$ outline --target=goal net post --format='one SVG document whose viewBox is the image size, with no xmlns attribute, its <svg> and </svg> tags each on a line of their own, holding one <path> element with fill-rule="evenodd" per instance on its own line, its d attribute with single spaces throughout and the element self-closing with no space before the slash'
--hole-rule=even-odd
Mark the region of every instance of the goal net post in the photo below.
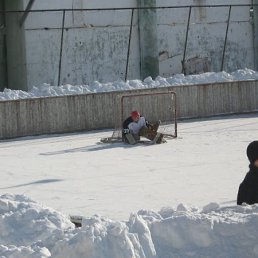
<svg viewBox="0 0 258 258">
<path fill-rule="evenodd" d="M 112 136 L 114 138 L 121 138 L 122 134 L 122 126 L 123 122 L 126 118 L 130 116 L 131 112 L 136 110 L 150 122 L 155 122 L 160 120 L 161 124 L 158 131 L 162 133 L 167 137 L 176 138 L 177 136 L 177 113 L 176 106 L 177 108 L 176 97 L 176 93 L 173 91 L 168 91 L 166 92 L 138 93 L 139 94 L 125 94 L 120 97 L 120 103 L 119 112 L 120 114 L 116 123 L 116 126 Z"/>
</svg>

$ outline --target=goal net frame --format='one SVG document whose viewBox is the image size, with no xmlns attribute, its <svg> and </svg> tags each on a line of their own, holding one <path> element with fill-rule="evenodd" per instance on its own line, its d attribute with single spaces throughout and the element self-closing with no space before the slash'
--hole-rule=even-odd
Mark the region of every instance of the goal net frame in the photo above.
<svg viewBox="0 0 258 258">
<path fill-rule="evenodd" d="M 167 91 L 166 92 L 162 92 L 140 93 L 134 94 L 136 93 L 134 93 L 122 95 L 120 101 L 120 110 L 119 121 L 115 129 L 111 138 L 116 139 L 117 139 L 121 138 L 122 129 L 122 125 L 126 115 L 129 116 L 132 110 L 131 109 L 129 114 L 128 115 L 125 111 L 125 100 L 130 99 L 134 99 L 138 98 L 138 101 L 145 97 L 149 97 L 149 102 L 152 101 L 150 97 L 164 96 L 168 96 L 166 100 L 170 102 L 169 104 L 169 108 L 168 109 L 164 106 L 161 104 L 163 110 L 161 111 L 167 112 L 167 110 L 169 110 L 167 115 L 170 119 L 164 122 L 171 124 L 170 125 L 170 131 L 166 132 L 164 128 L 169 125 L 163 125 L 163 121 L 161 121 L 163 127 L 164 135 L 167 138 L 177 138 L 177 102 L 176 93 L 173 91 Z M 162 104 L 167 105 L 168 103 L 164 103 Z M 141 114 L 141 110 L 137 110 L 140 112 Z M 152 122 L 154 121 L 149 121 Z"/>
</svg>

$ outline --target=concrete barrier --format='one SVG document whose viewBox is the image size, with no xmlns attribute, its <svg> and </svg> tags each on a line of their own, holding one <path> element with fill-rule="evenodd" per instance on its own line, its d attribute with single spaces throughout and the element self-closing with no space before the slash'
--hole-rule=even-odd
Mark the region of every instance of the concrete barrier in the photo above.
<svg viewBox="0 0 258 258">
<path fill-rule="evenodd" d="M 228 82 L 198 85 L 173 86 L 169 87 L 147 89 L 139 90 L 98 93 L 40 98 L 3 101 L 0 102 L 0 139 L 4 139 L 25 136 L 45 134 L 63 133 L 87 130 L 114 128 L 120 113 L 120 100 L 122 95 L 131 93 L 164 92 L 171 90 L 176 92 L 177 96 L 177 108 L 178 118 L 191 118 L 258 111 L 258 81 L 238 81 L 236 82 Z"/>
</svg>

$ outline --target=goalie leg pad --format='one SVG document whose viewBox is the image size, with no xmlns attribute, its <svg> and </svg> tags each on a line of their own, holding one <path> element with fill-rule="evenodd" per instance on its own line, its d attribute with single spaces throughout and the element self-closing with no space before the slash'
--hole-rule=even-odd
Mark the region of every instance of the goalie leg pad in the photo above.
<svg viewBox="0 0 258 258">
<path fill-rule="evenodd" d="M 161 123 L 160 119 L 159 121 L 157 121 L 153 123 L 150 124 L 149 129 L 150 129 L 155 132 L 157 132 Z"/>
<path fill-rule="evenodd" d="M 149 128 L 142 128 L 139 133 L 140 135 L 141 136 L 142 136 L 150 140 L 154 140 L 155 136 L 156 136 L 156 132 L 152 130 Z"/>
<path fill-rule="evenodd" d="M 137 142 L 131 133 L 127 133 L 129 134 L 125 134 L 125 137 L 128 143 L 131 144 L 136 144 Z"/>
<path fill-rule="evenodd" d="M 163 142 L 163 137 L 165 136 L 161 133 L 157 133 L 157 134 L 154 139 L 153 142 L 154 143 L 159 144 Z"/>
</svg>

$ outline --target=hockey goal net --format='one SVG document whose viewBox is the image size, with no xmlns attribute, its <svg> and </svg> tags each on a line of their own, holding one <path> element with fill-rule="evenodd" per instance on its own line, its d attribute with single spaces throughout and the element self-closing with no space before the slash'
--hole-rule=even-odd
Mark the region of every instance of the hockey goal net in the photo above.
<svg viewBox="0 0 258 258">
<path fill-rule="evenodd" d="M 148 93 L 130 94 L 122 95 L 120 101 L 119 114 L 116 124 L 115 129 L 112 135 L 111 140 L 121 139 L 122 135 L 122 124 L 125 119 L 130 116 L 132 111 L 136 110 L 150 122 L 155 122 L 160 120 L 161 124 L 158 131 L 164 134 L 166 138 L 177 138 L 177 123 L 176 100 L 176 93 L 172 91 L 166 91 L 168 92 Z"/>
</svg>

